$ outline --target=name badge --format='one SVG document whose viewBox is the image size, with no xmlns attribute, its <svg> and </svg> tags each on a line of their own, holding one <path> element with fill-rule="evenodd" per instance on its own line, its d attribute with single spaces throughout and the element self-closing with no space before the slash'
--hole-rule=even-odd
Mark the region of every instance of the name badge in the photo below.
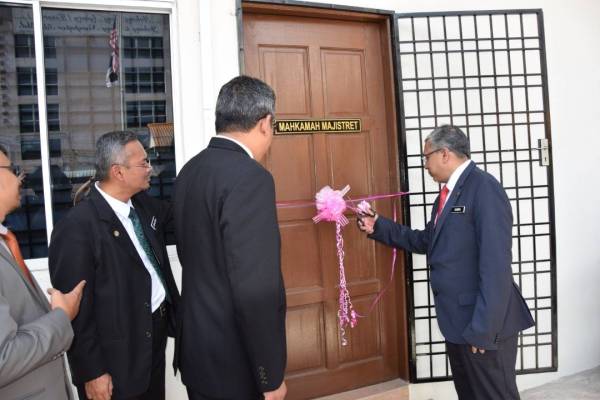
<svg viewBox="0 0 600 400">
<path fill-rule="evenodd" d="M 456 206 L 452 207 L 450 212 L 456 214 L 464 214 L 466 209 L 466 207 L 464 206 Z"/>
</svg>

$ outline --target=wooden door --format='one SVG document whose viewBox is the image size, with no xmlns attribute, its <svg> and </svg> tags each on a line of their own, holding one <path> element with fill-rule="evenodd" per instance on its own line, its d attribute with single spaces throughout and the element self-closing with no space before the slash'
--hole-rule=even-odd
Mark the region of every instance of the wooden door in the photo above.
<svg viewBox="0 0 600 400">
<path fill-rule="evenodd" d="M 387 21 L 364 22 L 333 19 L 330 15 L 324 17 L 265 14 L 263 10 L 245 6 L 243 18 L 245 73 L 262 79 L 273 87 L 277 95 L 276 116 L 280 119 L 361 118 L 363 132 L 351 134 L 323 134 L 276 136 L 264 163 L 275 178 L 277 201 L 311 201 L 318 190 L 327 184 L 338 190 L 349 183 L 352 197 L 397 191 L 396 135 Z M 310 398 L 404 376 L 407 349 L 402 265 L 398 266 L 397 285 L 392 285 L 374 311 L 367 318 L 361 318 L 356 328 L 347 330 L 348 345 L 342 347 L 338 327 L 338 268 L 334 224 L 325 222 L 315 225 L 311 219 L 315 213 L 314 207 L 279 209 L 278 215 L 282 240 L 282 266 L 286 287 L 288 308 L 287 317 L 288 362 L 286 377 L 290 399 Z M 348 285 L 355 309 L 360 313 L 366 313 L 376 295 L 388 281 L 391 265 L 391 251 L 359 234 L 354 218 L 349 214 L 350 224 L 343 229 L 346 256 L 345 263 Z M 387 215 L 391 214 L 391 201 L 375 203 L 377 209 Z"/>
</svg>

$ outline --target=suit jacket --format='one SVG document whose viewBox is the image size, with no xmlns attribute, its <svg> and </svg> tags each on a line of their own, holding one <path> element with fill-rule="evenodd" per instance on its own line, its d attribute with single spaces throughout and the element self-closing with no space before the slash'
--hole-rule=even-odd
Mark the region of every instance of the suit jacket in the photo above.
<svg viewBox="0 0 600 400">
<path fill-rule="evenodd" d="M 113 396 L 117 398 L 134 396 L 146 391 L 150 381 L 152 361 L 152 333 L 151 278 L 126 231 L 114 211 L 94 186 L 88 197 L 79 203 L 58 223 L 53 231 L 49 251 L 49 265 L 52 283 L 57 289 L 64 290 L 85 278 L 86 282 L 78 316 L 73 321 L 75 337 L 68 355 L 73 381 L 78 386 L 107 373 L 111 374 L 114 387 Z M 146 236 L 159 263 L 168 290 L 172 299 L 171 308 L 176 308 L 178 301 L 178 292 L 171 270 L 164 240 L 164 228 L 170 217 L 170 210 L 165 203 L 142 192 L 132 197 L 132 202 L 139 216 Z M 174 329 L 174 312 L 170 312 L 171 324 Z"/>
<path fill-rule="evenodd" d="M 431 220 L 424 230 L 414 230 L 379 216 L 373 233 L 370 237 L 391 246 L 400 247 L 414 253 L 427 254 L 431 288 L 434 295 L 438 324 L 447 341 L 458 344 L 470 344 L 480 348 L 497 350 L 497 342 L 533 325 L 533 318 L 518 288 L 513 281 L 511 265 L 512 229 L 512 213 L 509 201 L 503 188 L 493 176 L 478 168 L 472 161 L 461 175 L 450 195 L 436 225 L 433 221 L 437 212 L 439 197 L 434 204 Z"/>
<path fill-rule="evenodd" d="M 176 343 L 179 353 L 179 363 L 185 385 L 209 397 L 224 399 L 256 399 L 264 392 L 278 388 L 283 380 L 286 360 L 285 321 L 286 306 L 284 286 L 280 268 L 280 238 L 276 215 L 274 182 L 271 174 L 233 142 L 218 137 L 212 139 L 208 147 L 189 161 L 181 171 L 175 182 L 174 214 L 177 249 L 182 268 L 182 303 Z"/>
<path fill-rule="evenodd" d="M 73 336 L 70 320 L 65 312 L 59 309 L 51 310 L 47 299 L 35 281 L 33 285 L 25 278 L 13 257 L 4 246 L 0 244 L 0 400 L 15 400 L 19 399 L 38 400 L 53 399 L 58 400 L 73 399 L 72 393 L 65 366 L 64 353 L 71 344 Z"/>
</svg>

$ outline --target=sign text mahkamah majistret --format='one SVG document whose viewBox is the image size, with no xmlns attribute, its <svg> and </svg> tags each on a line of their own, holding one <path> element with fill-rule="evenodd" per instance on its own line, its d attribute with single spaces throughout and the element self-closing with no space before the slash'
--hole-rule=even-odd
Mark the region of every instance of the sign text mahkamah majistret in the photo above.
<svg viewBox="0 0 600 400">
<path fill-rule="evenodd" d="M 299 134 L 322 133 L 357 133 L 361 132 L 362 126 L 360 119 L 325 119 L 321 120 L 277 120 L 277 135 Z"/>
</svg>

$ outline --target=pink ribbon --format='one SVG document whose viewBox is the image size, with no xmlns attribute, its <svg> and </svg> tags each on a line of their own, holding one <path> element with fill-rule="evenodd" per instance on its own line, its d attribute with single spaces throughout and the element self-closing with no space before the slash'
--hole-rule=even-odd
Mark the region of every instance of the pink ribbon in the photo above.
<svg viewBox="0 0 600 400">
<path fill-rule="evenodd" d="M 362 201 L 370 201 L 382 199 L 393 198 L 399 197 L 407 194 L 410 192 L 398 192 L 394 193 L 390 193 L 361 197 L 354 199 L 350 199 L 346 201 L 347 205 Z M 304 207 L 315 206 L 316 201 L 284 201 L 282 202 L 276 202 L 276 207 L 281 209 L 294 208 L 300 208 Z M 349 208 L 353 211 L 355 211 L 354 207 L 350 206 Z"/>
<path fill-rule="evenodd" d="M 348 224 L 348 220 L 344 213 L 347 208 L 358 214 L 371 212 L 368 200 L 374 200 L 399 197 L 408 193 L 402 192 L 369 196 L 355 199 L 344 200 L 344 196 L 349 192 L 350 188 L 348 184 L 343 190 L 335 190 L 326 185 L 315 195 L 315 202 L 285 202 L 277 203 L 277 208 L 295 208 L 315 205 L 319 213 L 312 219 L 316 223 L 323 221 L 336 222 L 336 242 L 339 272 L 339 303 L 338 316 L 341 342 L 342 346 L 347 346 L 346 329 L 348 325 L 353 328 L 357 325 L 359 317 L 365 317 L 369 315 L 387 290 L 393 280 L 396 258 L 396 248 L 393 249 L 392 266 L 390 280 L 373 301 L 366 315 L 360 315 L 354 310 L 346 281 L 344 262 L 345 253 L 343 247 L 342 227 Z M 396 221 L 396 211 L 394 207 L 394 221 Z M 360 202 L 357 206 L 353 204 Z"/>
</svg>

